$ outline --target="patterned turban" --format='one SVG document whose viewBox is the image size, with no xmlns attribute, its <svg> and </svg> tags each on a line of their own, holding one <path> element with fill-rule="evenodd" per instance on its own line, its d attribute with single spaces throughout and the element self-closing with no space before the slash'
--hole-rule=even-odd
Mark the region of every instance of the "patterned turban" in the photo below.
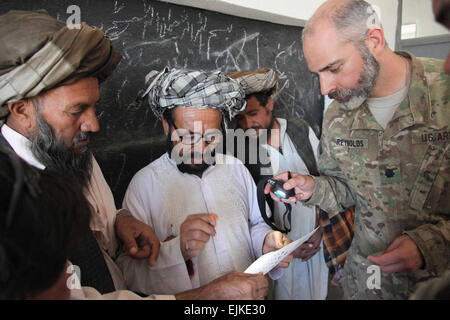
<svg viewBox="0 0 450 320">
<path fill-rule="evenodd" d="M 245 94 L 243 90 L 236 81 L 218 71 L 217 72 L 190 71 L 179 69 L 174 69 L 170 70 L 166 67 L 162 72 L 152 71 L 146 76 L 146 83 L 148 86 L 143 96 L 148 96 L 148 101 L 151 109 L 158 119 L 166 111 L 179 106 L 188 107 L 195 107 L 200 109 L 213 108 L 217 109 L 231 118 L 244 109 L 246 105 L 245 99 Z"/>
<path fill-rule="evenodd" d="M 267 91 L 269 95 L 274 94 L 277 88 L 277 84 L 279 77 L 279 72 L 271 68 L 262 68 L 254 71 L 250 70 L 242 71 L 237 71 L 229 73 L 228 76 L 234 79 L 236 79 L 243 88 L 245 92 L 246 96 L 255 93 L 260 92 Z"/>
<path fill-rule="evenodd" d="M 111 42 L 102 31 L 83 22 L 79 28 L 69 29 L 66 24 L 52 17 L 44 11 L 10 11 L 0 17 L 0 120 L 9 114 L 7 106 L 8 103 L 36 96 L 41 93 L 56 87 L 70 84 L 87 77 L 97 77 L 100 82 L 110 75 L 121 59 L 121 55 L 112 49 Z"/>
</svg>

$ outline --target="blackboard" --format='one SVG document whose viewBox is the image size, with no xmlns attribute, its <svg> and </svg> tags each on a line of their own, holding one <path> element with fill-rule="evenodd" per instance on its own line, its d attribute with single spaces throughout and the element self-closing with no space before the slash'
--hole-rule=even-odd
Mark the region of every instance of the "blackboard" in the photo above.
<svg viewBox="0 0 450 320">
<path fill-rule="evenodd" d="M 46 9 L 51 15 L 65 22 L 72 15 L 66 11 L 71 4 L 80 7 L 81 20 L 98 27 L 113 41 L 113 45 L 124 57 L 112 77 L 103 83 L 101 89 L 101 100 L 97 107 L 100 117 L 101 130 L 92 140 L 92 149 L 115 196 L 116 204 L 120 207 L 126 189 L 133 175 L 142 168 L 165 152 L 166 145 L 161 126 L 147 107 L 135 107 L 132 103 L 144 85 L 144 77 L 151 70 L 161 70 L 164 66 L 206 70 L 220 70 L 226 73 L 235 70 L 254 69 L 267 66 L 276 68 L 281 74 L 278 93 L 275 99 L 276 114 L 288 118 L 305 118 L 319 137 L 321 128 L 323 108 L 323 98 L 320 93 L 318 79 L 308 71 L 301 47 L 301 28 L 242 18 L 194 8 L 154 1 L 117 1 L 105 0 L 33 1 L 1 0 L 0 15 L 12 9 L 29 10 Z"/>
</svg>

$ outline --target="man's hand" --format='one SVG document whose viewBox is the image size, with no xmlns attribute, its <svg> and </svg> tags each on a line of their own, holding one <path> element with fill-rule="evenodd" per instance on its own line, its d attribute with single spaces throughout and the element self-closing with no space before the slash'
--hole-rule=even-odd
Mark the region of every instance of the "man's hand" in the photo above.
<svg viewBox="0 0 450 320">
<path fill-rule="evenodd" d="M 284 235 L 284 234 L 278 231 L 272 231 L 265 236 L 262 253 L 264 254 L 273 251 L 277 250 L 292 242 L 292 240 Z M 291 253 L 277 265 L 274 269 L 285 268 L 289 267 L 289 265 L 293 258 L 293 254 Z"/>
<path fill-rule="evenodd" d="M 293 256 L 294 254 L 294 258 L 297 258 L 302 259 L 303 262 L 308 260 L 313 256 L 319 251 L 320 251 L 320 244 L 322 237 L 323 231 L 322 227 L 319 227 L 317 231 L 304 243 L 294 251 Z"/>
<path fill-rule="evenodd" d="M 268 278 L 261 273 L 256 275 L 250 274 L 245 274 L 237 271 L 233 271 L 218 278 L 203 287 L 175 295 L 177 300 L 239 300 L 263 300 L 268 293 Z"/>
<path fill-rule="evenodd" d="M 381 271 L 386 273 L 401 272 L 412 272 L 416 271 L 423 266 L 424 261 L 420 252 L 413 240 L 407 235 L 402 235 L 394 240 L 392 244 L 384 251 L 384 253 L 378 256 L 368 256 L 369 261 L 376 265 L 380 266 Z"/>
<path fill-rule="evenodd" d="M 152 266 L 154 265 L 158 256 L 160 247 L 160 243 L 152 228 L 146 224 L 134 218 L 128 210 L 122 209 L 122 213 L 124 210 L 128 211 L 116 217 L 115 226 L 116 232 L 118 236 L 122 241 L 124 243 L 127 255 L 136 259 L 140 259 L 149 258 L 149 265 Z"/>
<path fill-rule="evenodd" d="M 343 266 L 344 265 L 340 264 L 337 266 L 338 268 L 333 277 L 331 280 L 331 284 L 337 287 L 342 287 L 343 273 Z"/>
<path fill-rule="evenodd" d="M 298 174 L 299 173 L 291 173 L 291 179 L 288 178 L 289 172 L 285 172 L 278 175 L 273 178 L 275 180 L 279 180 L 285 182 L 283 186 L 284 189 L 287 190 L 294 188 L 295 196 L 291 197 L 288 199 L 281 199 L 271 192 L 270 193 L 271 188 L 270 184 L 265 185 L 264 194 L 270 194 L 273 200 L 278 202 L 283 201 L 281 202 L 289 203 L 296 202 L 300 200 L 306 200 L 310 198 L 314 190 L 315 185 L 315 181 L 311 176 Z"/>
<path fill-rule="evenodd" d="M 217 215 L 213 214 L 192 214 L 187 217 L 180 227 L 180 248 L 185 261 L 189 260 L 199 255 L 211 237 L 216 235 L 215 224 L 216 226 Z"/>
</svg>

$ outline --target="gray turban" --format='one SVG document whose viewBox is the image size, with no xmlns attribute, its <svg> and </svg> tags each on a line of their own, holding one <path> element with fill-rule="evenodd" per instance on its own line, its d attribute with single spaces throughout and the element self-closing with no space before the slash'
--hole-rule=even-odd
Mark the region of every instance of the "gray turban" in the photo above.
<svg viewBox="0 0 450 320">
<path fill-rule="evenodd" d="M 0 119 L 8 115 L 7 103 L 36 96 L 43 92 L 59 86 L 71 84 L 85 77 L 96 77 L 101 81 L 110 75 L 120 61 L 121 55 L 112 49 L 111 42 L 102 31 L 83 22 L 79 29 L 69 29 L 64 22 L 60 21 L 41 11 L 10 11 L 0 17 Z"/>
<path fill-rule="evenodd" d="M 236 79 L 243 88 L 247 96 L 253 93 L 266 91 L 270 95 L 274 94 L 277 88 L 277 83 L 279 79 L 279 72 L 274 69 L 270 68 L 263 68 L 255 70 L 236 71 L 228 74 L 231 78 Z"/>
<path fill-rule="evenodd" d="M 146 82 L 148 86 L 143 96 L 147 95 L 149 104 L 152 111 L 159 118 L 166 111 L 179 106 L 186 107 L 195 107 L 200 109 L 213 108 L 217 109 L 231 118 L 244 109 L 246 105 L 245 100 L 245 94 L 243 90 L 236 81 L 225 75 L 220 72 L 189 71 L 180 69 L 171 69 L 165 68 L 162 72 L 152 71 L 146 76 Z"/>
</svg>

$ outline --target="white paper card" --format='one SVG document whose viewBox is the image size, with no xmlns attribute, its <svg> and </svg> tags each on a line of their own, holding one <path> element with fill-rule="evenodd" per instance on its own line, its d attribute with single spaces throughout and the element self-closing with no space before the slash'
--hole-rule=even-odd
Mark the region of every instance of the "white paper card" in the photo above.
<svg viewBox="0 0 450 320">
<path fill-rule="evenodd" d="M 318 227 L 308 234 L 275 251 L 270 252 L 263 255 L 251 264 L 243 273 L 256 274 L 262 272 L 264 275 L 271 271 L 277 265 L 285 258 L 306 241 L 315 233 Z"/>
</svg>

